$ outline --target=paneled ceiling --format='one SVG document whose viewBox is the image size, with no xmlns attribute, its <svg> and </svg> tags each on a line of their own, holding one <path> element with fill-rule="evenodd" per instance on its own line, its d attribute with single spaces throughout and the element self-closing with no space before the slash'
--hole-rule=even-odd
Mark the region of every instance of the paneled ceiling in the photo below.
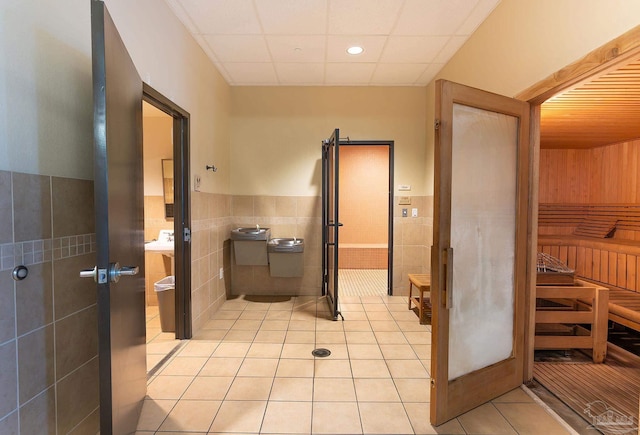
<svg viewBox="0 0 640 435">
<path fill-rule="evenodd" d="M 541 113 L 541 148 L 590 148 L 627 141 L 640 138 L 640 59 L 635 59 L 626 65 L 617 68 L 550 99 L 543 103 Z"/>
<path fill-rule="evenodd" d="M 230 85 L 290 85 L 423 86 L 428 84 L 436 74 L 494 9 L 501 0 L 165 0 L 211 59 Z M 364 52 L 357 56 L 349 55 L 345 50 L 354 44 L 364 48 Z"/>
</svg>

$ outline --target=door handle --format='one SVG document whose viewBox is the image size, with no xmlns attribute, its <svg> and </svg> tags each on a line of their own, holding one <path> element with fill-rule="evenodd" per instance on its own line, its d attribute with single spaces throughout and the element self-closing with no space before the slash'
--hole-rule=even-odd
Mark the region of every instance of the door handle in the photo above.
<svg viewBox="0 0 640 435">
<path fill-rule="evenodd" d="M 131 276 L 139 274 L 139 266 L 122 266 L 117 262 L 115 263 L 110 263 L 108 273 L 106 269 L 98 269 L 97 266 L 92 269 L 85 269 L 80 272 L 80 278 L 93 278 L 97 283 L 102 284 L 106 283 L 108 278 L 111 282 L 116 283 L 118 282 L 121 276 Z"/>
</svg>

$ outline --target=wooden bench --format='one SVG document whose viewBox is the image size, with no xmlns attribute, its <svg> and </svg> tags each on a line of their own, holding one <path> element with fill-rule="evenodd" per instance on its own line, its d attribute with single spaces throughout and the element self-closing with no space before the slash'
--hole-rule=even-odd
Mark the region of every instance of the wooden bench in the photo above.
<svg viewBox="0 0 640 435">
<path fill-rule="evenodd" d="M 420 324 L 426 324 L 425 314 L 430 314 L 431 310 L 430 295 L 430 275 L 426 274 L 408 274 L 409 282 L 408 308 L 412 309 L 412 303 L 415 304 L 418 309 L 419 315 L 419 320 Z M 413 286 L 415 286 L 417 290 L 417 295 L 413 296 Z"/>
<path fill-rule="evenodd" d="M 594 363 L 602 363 L 606 356 L 608 324 L 607 320 L 608 298 L 608 288 L 577 280 L 575 286 L 536 286 L 536 299 L 555 302 L 554 306 L 536 306 L 536 333 L 534 341 L 534 349 L 592 349 L 592 356 Z M 560 328 L 556 325 L 591 325 L 589 330 L 579 326 L 565 326 Z M 572 332 L 571 336 L 566 334 L 568 330 Z"/>
</svg>

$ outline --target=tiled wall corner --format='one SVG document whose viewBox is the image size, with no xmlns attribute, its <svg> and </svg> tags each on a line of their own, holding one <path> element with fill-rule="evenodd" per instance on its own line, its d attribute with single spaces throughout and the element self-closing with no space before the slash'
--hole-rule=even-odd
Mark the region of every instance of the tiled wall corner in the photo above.
<svg viewBox="0 0 640 435">
<path fill-rule="evenodd" d="M 79 278 L 79 270 L 95 266 L 95 251 L 93 185 L 91 181 L 0 171 L 0 368 L 0 433 L 67 433 L 82 427 L 85 433 L 95 433 L 98 429 L 97 420 L 88 420 L 98 408 L 98 395 L 96 294 L 93 282 Z M 26 265 L 29 270 L 28 278 L 17 282 L 11 278 L 11 270 L 18 265 Z M 71 394 L 65 394 L 65 386 L 75 381 L 79 388 Z"/>
</svg>

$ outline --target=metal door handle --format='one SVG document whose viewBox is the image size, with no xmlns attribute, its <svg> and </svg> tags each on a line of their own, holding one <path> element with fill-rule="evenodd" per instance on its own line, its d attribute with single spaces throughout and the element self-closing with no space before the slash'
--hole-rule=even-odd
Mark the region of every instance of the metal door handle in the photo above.
<svg viewBox="0 0 640 435">
<path fill-rule="evenodd" d="M 122 266 L 122 268 L 118 262 L 109 264 L 108 274 L 106 269 L 98 269 L 97 266 L 92 269 L 85 269 L 80 272 L 80 278 L 93 278 L 98 283 L 102 284 L 107 282 L 107 275 L 111 282 L 117 283 L 121 276 L 131 276 L 139 274 L 139 266 Z"/>
</svg>

